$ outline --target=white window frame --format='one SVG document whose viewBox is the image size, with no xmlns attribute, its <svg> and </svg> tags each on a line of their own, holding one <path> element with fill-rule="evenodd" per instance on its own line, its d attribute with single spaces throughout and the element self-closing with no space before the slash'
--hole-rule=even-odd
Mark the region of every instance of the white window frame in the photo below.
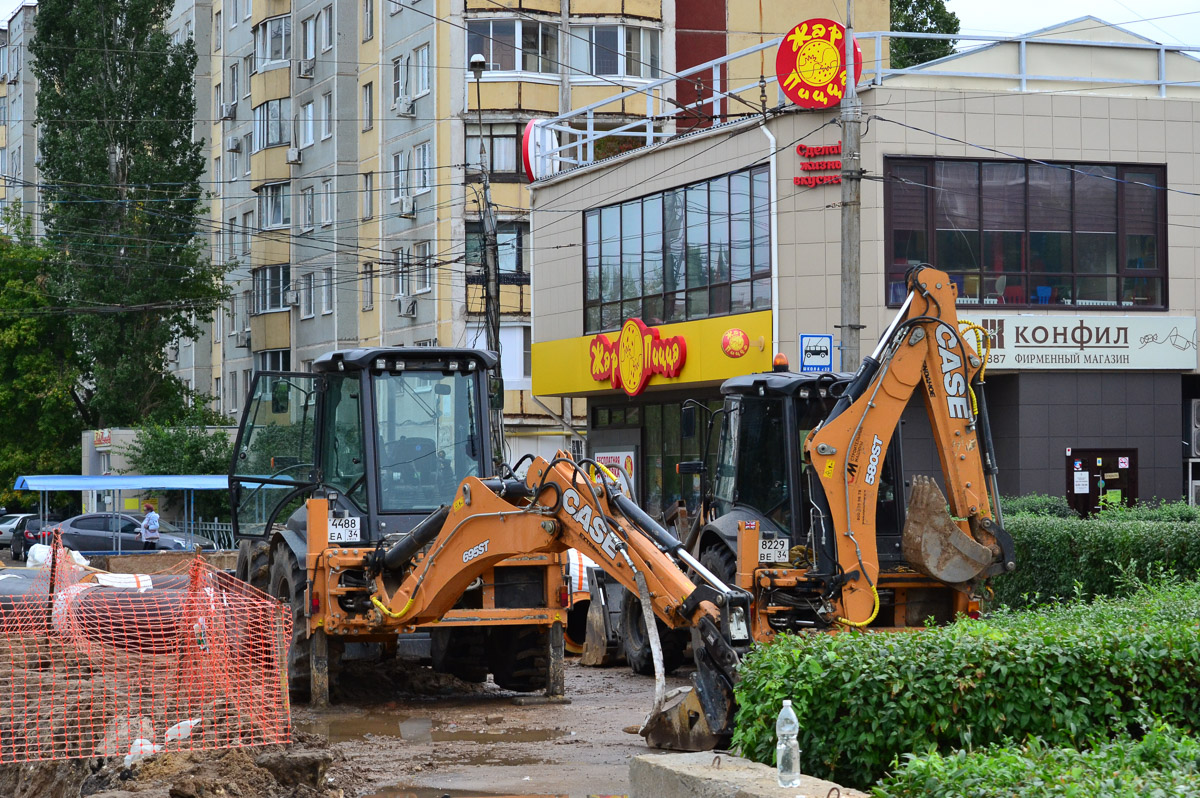
<svg viewBox="0 0 1200 798">
<path fill-rule="evenodd" d="M 572 79 L 590 79 L 619 77 L 640 80 L 653 80 L 663 75 L 662 55 L 662 32 L 658 28 L 623 24 L 606 24 L 602 25 L 572 25 L 570 29 L 570 45 L 569 62 Z M 617 71 L 613 73 L 599 73 L 596 68 L 595 43 L 595 28 L 615 28 L 617 33 Z M 641 51 L 635 75 L 629 68 L 628 60 L 629 56 L 627 37 L 633 31 L 639 31 Z M 657 75 L 645 73 L 652 70 L 651 51 L 656 49 L 658 54 Z M 656 45 L 651 45 L 650 41 L 656 41 Z"/>
<path fill-rule="evenodd" d="M 314 229 L 315 225 L 315 193 L 312 185 L 301 189 L 301 227 L 303 231 L 310 231 Z"/>
<path fill-rule="evenodd" d="M 317 21 L 315 16 L 311 16 L 302 21 L 301 28 L 302 37 L 303 57 L 305 60 L 315 59 L 317 46 Z"/>
<path fill-rule="evenodd" d="M 393 252 L 393 298 L 400 298 L 412 295 L 410 266 L 408 260 L 408 252 L 403 248 L 395 248 Z"/>
<path fill-rule="evenodd" d="M 321 12 L 322 23 L 321 26 L 321 46 L 322 52 L 328 51 L 333 48 L 335 35 L 335 21 L 333 13 L 333 5 L 327 5 Z"/>
<path fill-rule="evenodd" d="M 408 84 L 409 56 L 400 56 L 392 60 L 392 95 L 391 108 L 395 109 L 398 103 L 409 99 Z"/>
<path fill-rule="evenodd" d="M 242 234 L 243 238 L 242 245 L 242 252 L 248 256 L 251 252 L 252 240 L 255 229 L 255 212 L 252 210 L 242 213 Z"/>
<path fill-rule="evenodd" d="M 282 181 L 265 184 L 257 189 L 261 230 L 284 229 L 291 226 L 290 187 L 290 181 Z"/>
<path fill-rule="evenodd" d="M 223 43 L 223 23 L 222 12 L 218 11 L 214 13 L 214 50 L 218 51 L 222 49 Z"/>
<path fill-rule="evenodd" d="M 238 0 L 229 0 L 230 5 L 229 9 L 231 13 L 230 14 L 229 25 L 231 29 L 237 27 L 239 21 L 238 8 L 239 10 Z"/>
<path fill-rule="evenodd" d="M 302 105 L 299 123 L 300 147 L 308 147 L 314 145 L 314 103 L 309 102 Z"/>
<path fill-rule="evenodd" d="M 333 223 L 335 214 L 333 187 L 333 180 L 325 180 L 322 184 L 322 226 L 327 226 Z"/>
<path fill-rule="evenodd" d="M 251 164 L 250 153 L 254 151 L 255 139 L 253 132 L 244 134 L 243 139 L 245 154 L 243 175 L 248 177 L 251 173 Z"/>
<path fill-rule="evenodd" d="M 362 85 L 362 130 L 365 131 L 371 130 L 374 126 L 373 97 L 373 82 L 368 82 Z"/>
<path fill-rule="evenodd" d="M 253 146 L 257 147 L 257 151 L 272 147 L 291 146 L 291 136 L 290 97 L 265 101 L 254 108 L 254 137 Z M 271 116 L 271 109 L 275 109 L 275 117 Z"/>
<path fill-rule="evenodd" d="M 364 311 L 370 311 L 374 309 L 374 295 L 375 263 L 368 261 L 363 264 L 362 269 L 360 289 L 361 293 L 361 309 Z"/>
<path fill-rule="evenodd" d="M 362 220 L 366 221 L 372 219 L 374 215 L 374 173 L 369 171 L 362 173 Z"/>
<path fill-rule="evenodd" d="M 214 195 L 218 197 L 222 196 L 223 177 L 222 170 L 223 166 L 221 156 L 215 156 L 213 160 Z M 2 156 L 0 156 L 0 174 L 3 174 L 3 169 Z"/>
<path fill-rule="evenodd" d="M 415 81 L 416 85 L 414 97 L 420 97 L 430 93 L 430 48 L 428 44 L 414 49 L 414 60 L 416 75 Z"/>
<path fill-rule="evenodd" d="M 366 42 L 374 38 L 374 0 L 362 0 L 363 4 L 362 18 L 363 22 L 363 32 L 362 41 Z"/>
<path fill-rule="evenodd" d="M 252 270 L 253 300 L 255 314 L 287 310 L 289 306 L 285 303 L 285 295 L 290 289 L 290 264 L 274 264 Z"/>
<path fill-rule="evenodd" d="M 251 85 L 250 76 L 255 74 L 256 58 L 253 51 L 242 58 L 243 72 L 247 74 L 244 83 L 243 99 L 249 98 L 251 93 Z"/>
<path fill-rule="evenodd" d="M 260 73 L 272 69 L 289 67 L 291 55 L 291 14 L 287 14 L 265 19 L 255 26 L 254 33 L 254 50 L 256 58 L 256 71 Z M 271 57 L 270 48 L 277 35 L 280 39 L 280 57 L 276 58 Z"/>
<path fill-rule="evenodd" d="M 313 272 L 308 272 L 302 277 L 300 282 L 301 298 L 301 319 L 309 319 L 315 317 L 315 311 L 314 284 L 315 280 Z"/>
<path fill-rule="evenodd" d="M 239 97 L 239 89 L 240 85 L 239 80 L 239 63 L 235 61 L 230 64 L 229 86 L 230 90 L 230 102 L 236 102 Z"/>
<path fill-rule="evenodd" d="M 321 140 L 329 139 L 333 134 L 333 96 L 332 92 L 327 92 L 322 95 L 321 120 Z"/>
<path fill-rule="evenodd" d="M 396 203 L 404 196 L 406 196 L 408 189 L 406 153 L 404 151 L 393 153 L 392 158 L 392 177 L 391 194 L 390 203 Z"/>
<path fill-rule="evenodd" d="M 330 267 L 323 268 L 322 293 L 322 315 L 331 314 L 334 308 L 333 297 L 334 283 L 334 270 Z"/>
<path fill-rule="evenodd" d="M 430 241 L 421 241 L 413 244 L 411 262 L 415 278 L 413 294 L 417 295 L 430 292 L 433 287 Z"/>
<path fill-rule="evenodd" d="M 473 35 L 469 29 L 487 23 L 487 31 L 484 35 L 484 51 L 480 52 L 487 62 L 485 71 L 510 74 L 517 72 L 533 75 L 557 75 L 560 71 L 561 33 L 556 23 L 523 19 L 519 17 L 494 17 L 468 20 L 468 44 Z M 554 32 L 555 36 L 554 52 L 546 56 L 549 61 L 546 70 L 524 70 L 524 56 L 523 45 L 525 25 L 537 25 L 539 46 L 538 60 L 541 64 L 542 27 Z M 494 32 L 494 23 L 512 23 L 514 27 L 514 38 L 511 44 L 514 56 L 512 69 L 499 69 L 497 63 L 490 60 L 495 46 L 502 41 Z M 475 53 L 466 53 L 466 60 Z"/>
<path fill-rule="evenodd" d="M 413 149 L 413 156 L 411 162 L 414 172 L 413 193 L 417 195 L 431 191 L 433 183 L 431 173 L 431 142 L 426 141 L 415 145 Z"/>
</svg>

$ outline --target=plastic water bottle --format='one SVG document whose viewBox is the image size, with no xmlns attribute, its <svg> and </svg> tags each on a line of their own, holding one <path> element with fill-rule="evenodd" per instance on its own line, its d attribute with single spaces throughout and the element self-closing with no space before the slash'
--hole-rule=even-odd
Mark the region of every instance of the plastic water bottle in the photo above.
<svg viewBox="0 0 1200 798">
<path fill-rule="evenodd" d="M 798 719 L 791 705 L 791 700 L 785 699 L 776 723 L 777 739 L 777 774 L 778 782 L 781 787 L 795 787 L 800 785 L 800 752 L 797 739 L 799 728 Z"/>
</svg>

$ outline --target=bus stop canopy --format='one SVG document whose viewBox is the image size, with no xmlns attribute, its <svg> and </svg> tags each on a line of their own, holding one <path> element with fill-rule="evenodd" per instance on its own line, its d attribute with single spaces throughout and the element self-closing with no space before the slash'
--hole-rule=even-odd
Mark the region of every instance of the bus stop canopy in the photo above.
<svg viewBox="0 0 1200 798">
<path fill-rule="evenodd" d="M 17 478 L 14 488 L 18 490 L 45 491 L 173 490 L 223 490 L 229 487 L 228 477 L 223 475 L 22 475 Z"/>
</svg>

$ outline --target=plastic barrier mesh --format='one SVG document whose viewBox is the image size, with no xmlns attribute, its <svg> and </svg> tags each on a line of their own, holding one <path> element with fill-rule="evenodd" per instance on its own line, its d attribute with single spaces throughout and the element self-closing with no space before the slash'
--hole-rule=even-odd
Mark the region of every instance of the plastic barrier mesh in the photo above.
<svg viewBox="0 0 1200 798">
<path fill-rule="evenodd" d="M 28 579 L 28 590 L 7 590 L 0 598 L 0 762 L 8 763 L 99 756 L 128 756 L 164 750 L 201 750 L 287 742 L 291 739 L 286 669 L 291 613 L 278 602 L 197 558 L 165 573 L 141 576 L 94 573 L 73 564 L 56 537 L 50 562 L 32 577 L 5 574 L 3 579 Z"/>
</svg>

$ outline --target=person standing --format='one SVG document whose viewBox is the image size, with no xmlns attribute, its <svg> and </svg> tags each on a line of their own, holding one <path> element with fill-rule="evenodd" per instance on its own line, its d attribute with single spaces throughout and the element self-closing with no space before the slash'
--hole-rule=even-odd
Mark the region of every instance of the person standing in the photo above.
<svg viewBox="0 0 1200 798">
<path fill-rule="evenodd" d="M 140 526 L 139 538 L 143 543 L 142 550 L 153 550 L 157 548 L 157 543 L 159 539 L 159 529 L 160 523 L 159 516 L 155 510 L 153 505 L 148 502 L 143 505 L 143 509 L 145 514 Z"/>
</svg>

